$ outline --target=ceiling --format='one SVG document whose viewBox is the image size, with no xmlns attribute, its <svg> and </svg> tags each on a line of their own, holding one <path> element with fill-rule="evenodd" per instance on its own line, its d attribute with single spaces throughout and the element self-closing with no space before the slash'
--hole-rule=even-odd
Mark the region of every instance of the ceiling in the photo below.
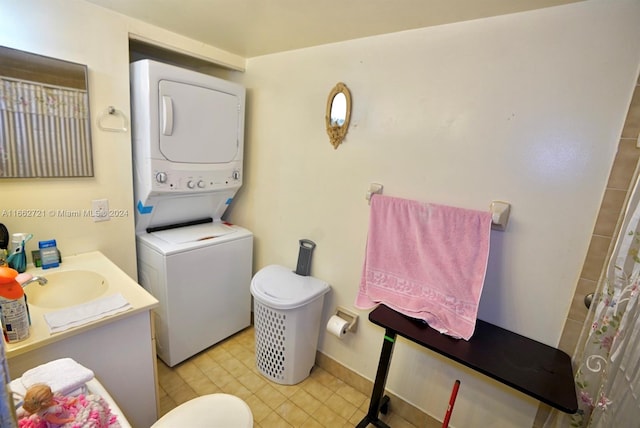
<svg viewBox="0 0 640 428">
<path fill-rule="evenodd" d="M 581 0 L 243 0 L 86 0 L 90 2 L 246 58 L 312 46 L 381 34 L 525 11 L 576 2 Z"/>
</svg>

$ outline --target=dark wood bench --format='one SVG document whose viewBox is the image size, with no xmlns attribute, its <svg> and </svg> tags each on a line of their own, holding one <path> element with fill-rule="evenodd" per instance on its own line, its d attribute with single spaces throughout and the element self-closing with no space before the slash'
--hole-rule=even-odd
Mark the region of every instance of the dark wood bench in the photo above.
<svg viewBox="0 0 640 428">
<path fill-rule="evenodd" d="M 386 329 L 377 372 L 368 413 L 356 427 L 363 428 L 371 424 L 377 427 L 389 428 L 379 417 L 380 411 L 386 412 L 389 399 L 384 394 L 386 381 L 395 342 L 398 335 L 403 337 L 485 375 L 564 412 L 572 414 L 576 412 L 578 407 L 571 360 L 567 354 L 557 349 L 502 328 L 478 319 L 474 333 L 469 341 L 458 339 L 439 333 L 422 321 L 408 317 L 393 310 L 384 305 L 380 305 L 369 313 L 369 321 Z"/>
</svg>

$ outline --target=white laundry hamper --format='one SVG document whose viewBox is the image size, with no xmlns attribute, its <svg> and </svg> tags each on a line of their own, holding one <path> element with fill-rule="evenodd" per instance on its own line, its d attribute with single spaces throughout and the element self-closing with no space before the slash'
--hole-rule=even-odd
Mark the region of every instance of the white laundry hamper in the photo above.
<svg viewBox="0 0 640 428">
<path fill-rule="evenodd" d="M 254 298 L 254 317 L 256 344 L 256 362 L 258 370 L 266 377 L 276 383 L 290 385 L 296 384 L 308 377 L 315 361 L 324 296 L 330 289 L 329 284 L 314 277 L 299 275 L 284 266 L 270 265 L 257 272 L 251 282 L 251 293 Z"/>
</svg>

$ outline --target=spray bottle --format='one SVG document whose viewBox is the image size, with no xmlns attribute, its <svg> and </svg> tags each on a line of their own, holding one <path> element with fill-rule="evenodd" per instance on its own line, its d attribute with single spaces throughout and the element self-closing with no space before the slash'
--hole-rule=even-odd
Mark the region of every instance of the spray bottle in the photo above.
<svg viewBox="0 0 640 428">
<path fill-rule="evenodd" d="M 24 340 L 28 338 L 30 334 L 30 320 L 27 305 L 22 286 L 16 279 L 18 275 L 17 271 L 8 267 L 0 266 L 0 320 L 5 341 L 8 343 L 12 343 Z"/>
</svg>

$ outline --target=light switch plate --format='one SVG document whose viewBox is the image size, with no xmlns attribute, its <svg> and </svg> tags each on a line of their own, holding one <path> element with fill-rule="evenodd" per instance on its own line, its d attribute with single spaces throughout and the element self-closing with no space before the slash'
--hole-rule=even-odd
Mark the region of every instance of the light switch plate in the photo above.
<svg viewBox="0 0 640 428">
<path fill-rule="evenodd" d="M 109 210 L 108 199 L 97 199 L 92 201 L 92 211 L 94 222 L 99 222 L 106 221 L 110 220 Z"/>
</svg>

